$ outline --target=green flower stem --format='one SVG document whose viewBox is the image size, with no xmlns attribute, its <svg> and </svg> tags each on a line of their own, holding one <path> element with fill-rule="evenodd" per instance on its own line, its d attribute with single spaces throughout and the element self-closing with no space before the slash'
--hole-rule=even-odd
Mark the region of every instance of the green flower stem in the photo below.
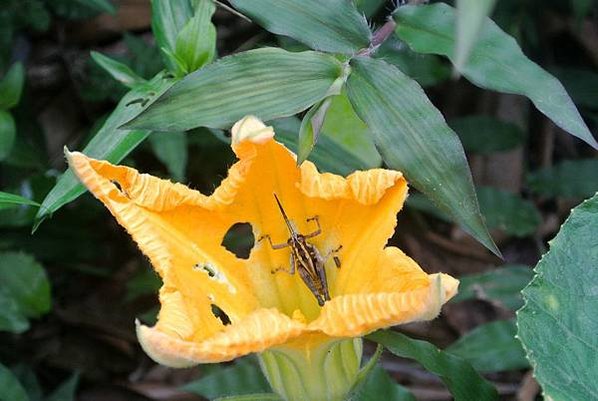
<svg viewBox="0 0 598 401">
<path fill-rule="evenodd" d="M 302 349 L 287 347 L 281 347 L 263 352 L 259 356 L 260 365 L 273 390 L 279 394 L 285 401 L 340 401 L 344 400 L 357 380 L 362 356 L 362 342 L 360 338 L 355 339 L 333 340 L 322 343 L 315 348 L 306 347 Z"/>
</svg>

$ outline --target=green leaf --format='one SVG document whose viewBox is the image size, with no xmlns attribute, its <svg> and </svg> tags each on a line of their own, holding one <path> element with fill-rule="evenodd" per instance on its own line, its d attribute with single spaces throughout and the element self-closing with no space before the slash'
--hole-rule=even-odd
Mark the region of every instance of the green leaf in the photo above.
<svg viewBox="0 0 598 401">
<path fill-rule="evenodd" d="M 546 168 L 530 173 L 527 178 L 527 182 L 531 190 L 535 193 L 546 196 L 572 198 L 582 198 L 592 196 L 598 189 L 598 159 L 580 159 L 578 160 L 566 160 L 554 166 Z"/>
<path fill-rule="evenodd" d="M 596 357 L 598 346 L 598 321 L 595 314 L 598 309 L 598 269 L 595 264 L 598 259 L 598 193 L 573 210 L 557 235 L 550 243 L 550 248 L 535 268 L 536 275 L 532 281 L 523 291 L 525 306 L 517 313 L 518 335 L 534 368 L 534 375 L 543 388 L 545 398 L 556 401 L 575 400 L 595 400 L 598 396 L 598 389 Z"/>
<path fill-rule="evenodd" d="M 479 154 L 488 154 L 496 152 L 509 150 L 522 145 L 526 138 L 525 133 L 516 125 L 512 123 L 507 123 L 490 116 L 480 115 L 472 115 L 470 116 L 456 118 L 449 121 L 451 128 L 456 131 L 459 136 L 466 151 Z"/>
<path fill-rule="evenodd" d="M 40 206 L 38 203 L 24 197 L 17 195 L 9 193 L 4 192 L 0 192 L 0 210 L 9 207 L 20 205 Z"/>
<path fill-rule="evenodd" d="M 388 401 L 416 401 L 415 397 L 407 390 L 395 382 L 381 366 L 376 366 L 366 379 L 365 383 L 358 393 L 351 396 L 348 401 L 377 401 L 381 400 Z"/>
<path fill-rule="evenodd" d="M 7 367 L 0 363 L 0 401 L 29 401 L 29 398 L 25 390 L 15 376 Z"/>
<path fill-rule="evenodd" d="M 267 381 L 253 360 L 249 358 L 237 361 L 231 367 L 219 367 L 216 371 L 186 385 L 181 389 L 187 392 L 200 395 L 210 399 L 227 396 L 257 393 L 265 393 L 271 391 Z"/>
<path fill-rule="evenodd" d="M 592 8 L 596 0 L 570 0 L 576 19 L 580 21 L 588 15 Z"/>
<path fill-rule="evenodd" d="M 176 40 L 174 53 L 177 59 L 182 62 L 185 68 L 183 72 L 187 74 L 192 72 L 211 62 L 215 56 L 216 50 L 216 30 L 211 20 L 216 8 L 212 0 L 198 0 L 194 15 L 178 34 Z"/>
<path fill-rule="evenodd" d="M 455 51 L 455 66 L 456 70 L 462 70 L 467 61 L 472 48 L 477 40 L 481 29 L 486 19 L 491 13 L 494 7 L 496 0 L 457 0 L 456 4 L 457 8 L 456 46 Z"/>
<path fill-rule="evenodd" d="M 515 338 L 517 329 L 514 320 L 506 320 L 488 323 L 477 327 L 449 346 L 445 351 L 458 356 L 468 361 L 477 370 L 484 373 L 514 370 L 528 368 L 529 364 L 525 356 L 521 343 Z"/>
<path fill-rule="evenodd" d="M 368 167 L 353 153 L 348 152 L 345 148 L 335 141 L 323 134 L 309 156 L 308 160 L 314 162 L 320 171 L 338 174 L 346 176 L 356 170 L 367 169 Z M 297 154 L 297 140 L 301 122 L 297 117 L 289 117 L 268 122 L 273 126 L 276 133 L 276 139 L 281 142 L 291 150 Z"/>
<path fill-rule="evenodd" d="M 168 50 L 174 52 L 176 45 L 176 40 L 179 33 L 187 23 L 193 16 L 194 12 L 191 4 L 189 0 L 152 0 L 152 30 L 159 48 L 163 48 Z"/>
<path fill-rule="evenodd" d="M 364 14 L 366 17 L 370 17 L 376 13 L 386 2 L 385 0 L 355 0 L 354 2 L 356 7 L 360 13 Z"/>
<path fill-rule="evenodd" d="M 133 88 L 138 85 L 146 82 L 146 80 L 140 77 L 131 70 L 129 66 L 126 65 L 95 51 L 91 51 L 91 56 L 93 60 L 116 80 L 129 88 Z"/>
<path fill-rule="evenodd" d="M 572 101 L 559 81 L 525 56 L 513 38 L 506 34 L 491 19 L 486 19 L 480 31 L 478 40 L 471 50 L 471 55 L 459 72 L 477 86 L 506 93 L 525 95 L 534 103 L 537 108 L 561 128 L 598 149 L 598 144 L 583 121 Z M 395 33 L 414 50 L 418 52 L 445 55 L 455 63 L 455 35 L 456 13 L 453 8 L 443 3 L 420 6 L 400 6 L 393 15 L 397 25 Z"/>
<path fill-rule="evenodd" d="M 43 267 L 37 263 L 33 257 L 23 253 L 5 252 L 0 254 L 0 304 L 5 307 L 0 309 L 0 329 L 16 332 L 21 332 L 29 328 L 23 318 L 36 318 L 48 312 L 51 306 L 50 285 Z"/>
<path fill-rule="evenodd" d="M 328 138 L 351 154 L 352 158 L 356 158 L 358 162 L 356 169 L 366 169 L 380 167 L 382 160 L 380 155 L 374 145 L 372 136 L 367 126 L 356 114 L 347 96 L 346 91 L 342 91 L 341 94 L 333 97 L 322 128 L 322 137 L 319 141 L 328 140 L 323 138 Z"/>
<path fill-rule="evenodd" d="M 167 168 L 172 177 L 179 182 L 185 182 L 185 173 L 187 165 L 188 156 L 187 141 L 187 136 L 185 132 L 156 132 L 149 136 L 149 141 L 154 153 L 157 157 Z"/>
<path fill-rule="evenodd" d="M 494 304 L 513 310 L 520 308 L 523 304 L 522 297 L 520 291 L 529 283 L 533 276 L 531 269 L 527 266 L 521 265 L 507 265 L 497 269 L 482 273 L 465 276 L 460 278 L 459 292 L 450 302 L 459 302 L 472 299 L 476 299 L 488 301 Z"/>
<path fill-rule="evenodd" d="M 446 385 L 456 401 L 477 401 L 498 400 L 498 395 L 495 388 L 482 377 L 463 359 L 454 355 L 441 351 L 433 345 L 424 341 L 412 339 L 403 334 L 386 330 L 381 330 L 367 336 L 367 338 L 383 345 L 396 356 L 417 360 L 426 370 L 439 376 Z"/>
<path fill-rule="evenodd" d="M 153 80 L 130 91 L 123 98 L 102 127 L 82 151 L 88 156 L 93 158 L 107 160 L 113 163 L 119 162 L 142 142 L 151 132 L 146 130 L 120 130 L 119 126 L 137 115 L 147 108 L 156 98 L 173 85 L 174 81 L 164 79 L 160 73 Z M 36 227 L 49 215 L 64 205 L 72 201 L 85 192 L 85 188 L 78 181 L 71 170 L 67 170 L 59 179 L 57 183 L 44 200 L 36 216 Z"/>
<path fill-rule="evenodd" d="M 45 401 L 75 401 L 75 395 L 79 381 L 79 374 L 75 373 L 70 378 L 65 381 L 46 398 Z"/>
<path fill-rule="evenodd" d="M 19 62 L 12 65 L 4 77 L 0 81 L 0 109 L 9 109 L 15 106 L 19 103 L 21 96 L 25 78 L 25 73 L 23 65 Z"/>
<path fill-rule="evenodd" d="M 301 42 L 316 50 L 334 53 L 355 54 L 361 49 L 369 46 L 371 35 L 366 18 L 358 12 L 352 1 L 338 0 L 303 0 L 299 2 L 294 0 L 230 0 L 233 6 L 269 31 L 281 35 L 288 36 Z"/>
<path fill-rule="evenodd" d="M 228 128 L 236 121 L 249 114 L 255 115 L 264 121 L 296 114 L 324 98 L 337 78 L 341 77 L 343 71 L 342 64 L 332 56 L 314 52 L 293 53 L 274 48 L 264 48 L 249 51 L 222 58 L 187 76 L 171 88 L 143 113 L 125 125 L 127 128 L 148 129 L 163 131 L 182 131 L 202 126 L 213 128 Z"/>
<path fill-rule="evenodd" d="M 374 56 L 396 66 L 404 73 L 417 81 L 422 87 L 432 86 L 447 80 L 451 74 L 451 70 L 445 61 L 436 55 L 416 53 L 408 47 L 405 43 L 401 41 L 394 34 L 386 40 L 375 53 Z"/>
<path fill-rule="evenodd" d="M 305 114 L 300 127 L 298 138 L 298 144 L 297 163 L 300 164 L 307 159 L 314 147 L 319 137 L 327 111 L 330 106 L 332 99 L 329 97 L 312 106 L 309 111 Z"/>
<path fill-rule="evenodd" d="M 271 393 L 260 393 L 256 394 L 251 394 L 235 396 L 225 397 L 221 397 L 214 400 L 215 401 L 284 401 L 277 394 Z"/>
<path fill-rule="evenodd" d="M 456 134 L 449 128 L 440 112 L 434 107 L 418 84 L 393 66 L 381 60 L 358 57 L 351 61 L 352 71 L 347 83 L 348 94 L 356 112 L 368 125 L 373 134 L 377 147 L 388 167 L 404 172 L 408 180 L 419 190 L 428 196 L 444 211 L 453 215 L 463 228 L 494 253 L 500 254 L 484 225 L 477 201 L 470 172 L 463 149 Z"/>
<path fill-rule="evenodd" d="M 16 127 L 15 122 L 12 116 L 9 112 L 0 109 L 0 161 L 5 160 L 10 154 L 13 148 L 15 142 L 16 136 Z"/>
<path fill-rule="evenodd" d="M 481 210 L 486 222 L 486 226 L 490 229 L 499 229 L 507 234 L 519 237 L 525 237 L 534 233 L 542 221 L 542 216 L 534 204 L 510 192 L 491 187 L 481 187 L 477 189 L 477 194 Z"/>
</svg>

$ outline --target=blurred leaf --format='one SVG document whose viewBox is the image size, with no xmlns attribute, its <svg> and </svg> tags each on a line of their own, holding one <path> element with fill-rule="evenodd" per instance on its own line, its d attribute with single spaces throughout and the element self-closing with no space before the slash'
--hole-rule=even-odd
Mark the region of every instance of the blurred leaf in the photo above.
<svg viewBox="0 0 598 401">
<path fill-rule="evenodd" d="M 16 136 L 16 128 L 14 120 L 12 116 L 9 112 L 0 109 L 0 161 L 4 160 L 8 157 L 12 150 L 15 142 Z"/>
<path fill-rule="evenodd" d="M 4 192 L 0 192 L 0 209 L 2 209 L 16 205 L 23 205 L 40 206 L 38 203 L 31 200 L 18 195 L 8 193 Z"/>
<path fill-rule="evenodd" d="M 475 43 L 478 39 L 480 31 L 486 19 L 491 13 L 494 7 L 496 0 L 456 0 L 457 19 L 455 57 L 455 70 L 461 71 L 468 60 L 471 51 Z"/>
<path fill-rule="evenodd" d="M 450 76 L 451 72 L 450 67 L 439 57 L 435 55 L 417 53 L 412 50 L 403 42 L 398 39 L 395 34 L 388 38 L 375 53 L 375 57 L 383 60 L 398 67 L 404 73 L 417 81 L 422 87 L 432 86 L 447 80 Z"/>
<path fill-rule="evenodd" d="M 381 60 L 358 57 L 351 61 L 352 71 L 347 83 L 349 97 L 357 113 L 368 125 L 372 132 L 379 151 L 389 167 L 404 172 L 408 180 L 418 189 L 434 201 L 442 210 L 452 214 L 463 228 L 494 253 L 500 254 L 484 225 L 479 209 L 468 164 L 462 147 L 456 134 L 449 128 L 440 112 L 434 107 L 418 84 L 391 65 Z"/>
<path fill-rule="evenodd" d="M 12 252 L 2 252 L 0 256 L 0 304 L 5 307 L 0 309 L 0 329 L 16 332 L 21 332 L 27 329 L 29 324 L 23 326 L 22 317 L 35 318 L 47 313 L 51 308 L 50 285 L 43 267 L 37 263 L 33 257 L 27 254 Z M 11 305 L 10 300 L 14 301 L 16 305 Z"/>
<path fill-rule="evenodd" d="M 189 0 L 152 0 L 152 30 L 159 48 L 164 48 L 174 53 L 176 45 L 176 40 L 179 33 L 193 16 L 194 12 L 191 4 Z"/>
<path fill-rule="evenodd" d="M 122 130 L 117 128 L 126 121 L 137 115 L 172 85 L 175 81 L 164 79 L 161 74 L 146 84 L 142 85 L 131 91 L 124 97 L 99 131 L 82 151 L 87 156 L 116 163 L 120 161 L 134 149 L 149 135 L 151 131 L 141 130 Z M 71 170 L 67 170 L 60 178 L 55 186 L 45 198 L 36 216 L 36 227 L 48 216 L 64 205 L 72 201 L 86 191 L 75 177 Z"/>
<path fill-rule="evenodd" d="M 19 62 L 13 64 L 6 74 L 0 81 L 0 109 L 9 109 L 15 106 L 19 103 L 24 85 L 25 73 L 23 65 Z"/>
<path fill-rule="evenodd" d="M 572 101 L 559 81 L 525 56 L 513 38 L 506 34 L 490 18 L 486 20 L 479 34 L 479 39 L 473 47 L 469 59 L 459 71 L 469 80 L 480 87 L 506 93 L 520 94 L 528 97 L 538 109 L 564 130 L 581 139 L 598 150 L 598 145 L 579 114 Z M 454 62 L 456 12 L 453 8 L 443 3 L 415 6 L 400 6 L 393 15 L 397 24 L 396 33 L 402 40 L 406 41 L 413 50 L 422 53 L 442 54 Z"/>
<path fill-rule="evenodd" d="M 526 138 L 525 133 L 516 125 L 512 123 L 507 123 L 490 116 L 480 115 L 471 115 L 450 120 L 449 124 L 454 131 L 458 134 L 466 151 L 481 154 L 488 154 L 512 149 L 522 145 Z"/>
<path fill-rule="evenodd" d="M 151 78 L 163 70 L 164 65 L 160 61 L 161 59 L 159 50 L 153 45 L 149 43 L 140 37 L 124 33 L 124 41 L 128 49 L 131 56 L 131 68 L 135 73 L 143 78 Z"/>
<path fill-rule="evenodd" d="M 489 229 L 497 228 L 510 235 L 518 237 L 525 237 L 534 233 L 542 221 L 542 217 L 540 213 L 533 203 L 518 196 L 518 195 L 491 187 L 478 187 L 477 194 L 481 210 L 485 219 L 486 225 Z"/>
<path fill-rule="evenodd" d="M 527 182 L 531 190 L 535 193 L 546 196 L 572 198 L 581 198 L 592 196 L 598 189 L 598 159 L 581 159 L 577 160 L 567 160 L 553 166 L 530 173 L 527 178 Z"/>
<path fill-rule="evenodd" d="M 149 142 L 155 155 L 167 168 L 172 177 L 177 181 L 183 182 L 187 179 L 185 174 L 188 157 L 187 140 L 187 136 L 185 132 L 156 132 L 149 136 Z"/>
<path fill-rule="evenodd" d="M 382 162 L 381 156 L 376 149 L 373 141 L 373 137 L 368 129 L 367 125 L 357 116 L 349 100 L 344 90 L 341 94 L 333 97 L 322 128 L 322 136 L 330 139 L 350 153 L 362 165 L 354 169 L 362 169 L 375 168 L 380 166 Z"/>
<path fill-rule="evenodd" d="M 268 120 L 296 114 L 325 97 L 336 79 L 342 75 L 342 65 L 334 57 L 316 52 L 291 53 L 277 48 L 263 48 L 245 52 L 222 58 L 187 76 L 171 88 L 143 113 L 126 124 L 127 128 L 151 129 L 159 131 L 182 131 L 201 126 L 212 128 L 227 128 L 241 118 L 251 113 L 264 120 Z"/>
<path fill-rule="evenodd" d="M 453 221 L 448 215 L 440 210 L 424 195 L 420 193 L 411 193 L 408 197 L 406 202 L 406 206 L 425 213 L 447 222 L 452 223 Z"/>
<path fill-rule="evenodd" d="M 346 176 L 356 170 L 367 169 L 363 162 L 352 153 L 350 153 L 343 147 L 336 142 L 326 136 L 322 136 L 307 159 L 314 162 L 320 171 L 338 174 Z M 276 133 L 276 139 L 281 142 L 291 150 L 296 153 L 298 148 L 297 143 L 298 134 L 301 122 L 297 117 L 289 117 L 268 122 L 273 126 Z"/>
<path fill-rule="evenodd" d="M 382 367 L 378 365 L 373 370 L 367 377 L 365 382 L 359 392 L 351 396 L 348 401 L 377 401 L 381 400 L 388 401 L 416 401 L 415 397 L 407 390 L 403 387 L 397 384 Z"/>
<path fill-rule="evenodd" d="M 0 401 L 29 401 L 29 398 L 25 390 L 19 382 L 13 373 L 6 367 L 0 363 Z"/>
<path fill-rule="evenodd" d="M 105 12 L 113 14 L 117 11 L 109 0 L 52 0 L 47 3 L 54 12 L 57 15 L 64 18 L 74 20 L 86 19 L 94 16 L 100 13 Z"/>
<path fill-rule="evenodd" d="M 283 401 L 277 394 L 271 393 L 261 393 L 257 394 L 251 394 L 218 398 L 213 401 Z"/>
<path fill-rule="evenodd" d="M 12 372 L 17 378 L 28 395 L 30 401 L 42 401 L 42 390 L 40 384 L 34 371 L 30 366 L 24 363 L 20 363 L 12 368 Z"/>
<path fill-rule="evenodd" d="M 317 50 L 334 53 L 355 54 L 358 50 L 369 47 L 371 34 L 368 24 L 364 16 L 360 14 L 351 1 L 341 0 L 328 0 L 324 2 L 320 0 L 303 0 L 299 2 L 292 0 L 230 0 L 231 4 L 241 12 L 251 18 L 270 32 L 291 37 Z"/>
<path fill-rule="evenodd" d="M 33 222 L 39 206 L 38 199 L 40 202 L 53 186 L 56 181 L 54 176 L 43 174 L 35 174 L 27 177 L 27 178 L 8 188 L 11 192 L 9 197 L 14 199 L 5 199 L 9 202 L 3 203 L 4 194 L 0 192 L 0 227 L 30 227 Z M 12 198 L 16 195 L 18 199 Z"/>
<path fill-rule="evenodd" d="M 100 12 L 105 12 L 111 14 L 115 14 L 116 10 L 113 4 L 108 0 L 74 0 L 90 8 Z"/>
<path fill-rule="evenodd" d="M 46 398 L 45 401 L 75 401 L 75 395 L 79 382 L 79 374 L 75 373 L 70 378 L 65 381 Z"/>
<path fill-rule="evenodd" d="M 386 330 L 381 330 L 365 337 L 383 345 L 394 354 L 400 357 L 416 360 L 428 371 L 439 376 L 448 388 L 455 401 L 475 401 L 498 400 L 498 395 L 495 388 L 475 371 L 468 362 L 458 357 L 440 350 L 428 342 L 412 339 L 403 334 Z"/>
<path fill-rule="evenodd" d="M 236 361 L 232 366 L 226 367 L 220 367 L 215 371 L 206 376 L 185 385 L 181 388 L 184 391 L 203 396 L 209 399 L 234 395 L 240 395 L 256 393 L 265 393 L 271 391 L 268 382 L 251 357 Z"/>
<path fill-rule="evenodd" d="M 580 21 L 588 15 L 592 8 L 596 0 L 570 0 L 576 19 Z"/>
<path fill-rule="evenodd" d="M 91 51 L 91 56 L 93 60 L 116 80 L 128 88 L 132 88 L 147 81 L 134 73 L 130 68 L 130 67 L 120 62 L 103 55 L 103 54 L 93 51 Z"/>
<path fill-rule="evenodd" d="M 330 96 L 313 105 L 304 116 L 300 128 L 298 138 L 298 146 L 297 161 L 299 165 L 306 160 L 313 149 L 319 137 L 326 114 L 332 100 Z"/>
<path fill-rule="evenodd" d="M 555 401 L 596 399 L 598 392 L 598 382 L 596 378 L 596 351 L 598 347 L 598 320 L 595 315 L 598 308 L 598 270 L 595 265 L 598 258 L 598 193 L 574 209 L 555 238 L 550 243 L 550 250 L 542 258 L 535 268 L 536 275 L 532 281 L 523 291 L 525 306 L 517 313 L 518 336 L 534 369 L 534 375 L 543 389 L 544 397 Z"/>
<path fill-rule="evenodd" d="M 598 109 L 598 74 L 589 70 L 570 68 L 552 68 L 551 70 L 561 81 L 577 105 L 594 109 Z"/>
<path fill-rule="evenodd" d="M 185 68 L 181 76 L 192 72 L 211 62 L 214 58 L 216 51 L 216 30 L 211 21 L 213 15 L 216 7 L 212 0 L 198 0 L 194 15 L 182 29 L 176 39 L 175 50 L 175 54 L 178 60 L 182 62 Z"/>
<path fill-rule="evenodd" d="M 520 308 L 523 304 L 523 300 L 520 292 L 532 279 L 533 273 L 528 266 L 520 265 L 506 265 L 497 269 L 482 273 L 465 276 L 460 278 L 459 292 L 450 302 L 459 302 L 472 299 L 476 299 L 488 301 L 494 304 L 498 304 L 506 308 L 513 310 Z"/>
<path fill-rule="evenodd" d="M 514 320 L 507 320 L 488 323 L 477 327 L 444 350 L 458 356 L 468 361 L 477 371 L 485 373 L 494 372 L 498 372 L 528 368 L 529 364 L 525 356 L 521 343 L 515 338 L 517 329 Z"/>
</svg>

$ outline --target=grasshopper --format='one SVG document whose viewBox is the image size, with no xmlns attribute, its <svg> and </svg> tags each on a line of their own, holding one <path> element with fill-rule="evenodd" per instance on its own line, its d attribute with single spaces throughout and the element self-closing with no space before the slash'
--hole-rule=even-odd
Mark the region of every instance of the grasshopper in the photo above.
<svg viewBox="0 0 598 401">
<path fill-rule="evenodd" d="M 290 269 L 279 268 L 272 270 L 272 275 L 282 270 L 292 275 L 297 271 L 304 282 L 315 297 L 319 306 L 323 306 L 325 302 L 330 300 L 330 296 L 325 268 L 325 264 L 332 255 L 336 268 L 340 268 L 340 259 L 335 255 L 342 247 L 342 245 L 322 256 L 317 247 L 307 241 L 309 239 L 320 235 L 322 231 L 318 215 L 305 220 L 308 222 L 314 221 L 317 225 L 317 229 L 311 233 L 305 235 L 297 232 L 285 212 L 281 203 L 276 194 L 274 194 L 275 199 L 291 237 L 284 243 L 276 244 L 272 242 L 270 235 L 266 234 L 259 238 L 258 243 L 264 239 L 268 240 L 273 250 L 283 249 L 289 247 L 291 248 L 290 259 Z"/>
</svg>

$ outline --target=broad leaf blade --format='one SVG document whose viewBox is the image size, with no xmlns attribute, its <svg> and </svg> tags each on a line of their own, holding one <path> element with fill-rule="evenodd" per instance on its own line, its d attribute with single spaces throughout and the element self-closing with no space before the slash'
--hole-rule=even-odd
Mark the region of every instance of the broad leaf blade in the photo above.
<svg viewBox="0 0 598 401">
<path fill-rule="evenodd" d="M 535 193 L 547 196 L 571 198 L 582 198 L 592 196 L 598 189 L 598 159 L 581 159 L 577 160 L 566 160 L 556 165 L 533 172 L 528 175 L 527 180 L 530 189 Z"/>
<path fill-rule="evenodd" d="M 598 144 L 583 121 L 571 99 L 559 81 L 525 56 L 513 38 L 506 34 L 491 19 L 486 19 L 481 29 L 478 40 L 472 49 L 468 60 L 459 71 L 470 81 L 480 87 L 506 93 L 518 94 L 528 97 L 537 108 L 561 128 L 598 149 Z M 456 14 L 455 9 L 443 3 L 421 6 L 400 6 L 393 15 L 397 23 L 396 34 L 414 50 L 421 53 L 441 54 L 448 57 L 455 65 L 455 34 Z"/>
<path fill-rule="evenodd" d="M 7 158 L 10 154 L 13 148 L 15 142 L 16 136 L 16 127 L 15 122 L 11 114 L 8 112 L 0 109 L 0 162 Z"/>
<path fill-rule="evenodd" d="M 407 178 L 419 190 L 428 196 L 443 210 L 452 215 L 463 228 L 496 254 L 500 254 L 483 223 L 465 154 L 457 136 L 448 126 L 440 113 L 431 103 L 419 85 L 396 68 L 381 60 L 358 57 L 351 61 L 352 71 L 347 83 L 349 97 L 357 113 L 368 125 L 373 134 L 377 146 L 384 160 L 390 167 L 404 172 Z"/>
<path fill-rule="evenodd" d="M 0 401 L 29 401 L 29 398 L 25 390 L 21 384 L 15 376 L 7 367 L 0 363 Z"/>
<path fill-rule="evenodd" d="M 329 97 L 316 104 L 305 114 L 300 127 L 298 139 L 298 144 L 297 163 L 300 164 L 307 159 L 314 147 L 319 137 L 327 111 L 331 104 L 332 99 Z"/>
<path fill-rule="evenodd" d="M 508 320 L 506 321 L 498 321 L 485 324 L 478 327 L 466 334 L 457 341 L 449 346 L 445 351 L 458 356 L 468 361 L 474 368 L 480 372 L 497 372 L 528 368 L 529 364 L 525 356 L 521 343 L 516 338 L 516 333 L 517 329 L 514 320 Z"/>
<path fill-rule="evenodd" d="M 221 397 L 257 393 L 265 393 L 271 391 L 269 385 L 261 371 L 251 359 L 244 359 L 229 367 L 218 367 L 216 371 L 198 380 L 192 382 L 182 387 L 184 391 L 200 395 L 210 399 Z"/>
<path fill-rule="evenodd" d="M 470 54 L 471 50 L 478 38 L 479 33 L 486 19 L 492 11 L 496 0 L 457 0 L 457 22 L 456 37 L 455 60 L 455 66 L 456 70 L 461 70 L 466 63 Z"/>
<path fill-rule="evenodd" d="M 118 128 L 121 124 L 137 115 L 172 85 L 174 81 L 165 79 L 160 74 L 151 81 L 134 89 L 125 95 L 113 112 L 82 152 L 90 157 L 107 160 L 113 163 L 119 162 L 142 142 L 151 132 L 146 130 L 122 130 Z M 57 183 L 44 200 L 36 216 L 36 226 L 40 224 L 46 217 L 64 205 L 72 201 L 85 192 L 85 188 L 76 178 L 69 168 L 59 179 Z"/>
<path fill-rule="evenodd" d="M 13 64 L 5 75 L 0 81 L 0 109 L 9 109 L 18 104 L 20 100 L 25 78 L 25 71 L 23 66 L 19 61 L 18 63 Z"/>
<path fill-rule="evenodd" d="M 380 330 L 366 337 L 383 345 L 394 354 L 398 356 L 415 360 L 430 372 L 438 375 L 447 386 L 456 401 L 489 401 L 499 399 L 495 388 L 476 372 L 466 361 L 461 358 L 439 350 L 433 345 L 424 341 L 411 339 L 403 334 L 386 330 Z"/>
<path fill-rule="evenodd" d="M 372 371 L 368 376 L 359 391 L 352 395 L 348 401 L 377 401 L 381 400 L 388 401 L 416 401 L 415 397 L 407 390 L 403 387 L 397 384 L 381 366 L 375 366 Z"/>
<path fill-rule="evenodd" d="M 117 81 L 129 88 L 132 88 L 146 81 L 130 69 L 130 67 L 122 63 L 95 51 L 91 51 L 91 56 L 94 61 L 107 72 Z"/>
<path fill-rule="evenodd" d="M 594 400 L 598 394 L 596 351 L 598 347 L 598 321 L 595 314 L 598 309 L 597 285 L 598 281 L 598 270 L 595 265 L 598 258 L 598 193 L 573 210 L 557 235 L 550 243 L 550 248 L 535 268 L 536 275 L 531 283 L 523 291 L 525 306 L 517 313 L 518 335 L 534 368 L 534 375 L 543 388 L 545 398 L 556 401 L 575 400 Z"/>
<path fill-rule="evenodd" d="M 187 76 L 175 85 L 139 116 L 126 124 L 126 128 L 148 129 L 164 131 L 182 131 L 202 126 L 213 128 L 227 128 L 244 116 L 252 114 L 264 120 L 269 120 L 292 115 L 304 110 L 325 97 L 334 81 L 342 75 L 342 64 L 332 56 L 314 52 L 293 53 L 274 48 L 264 48 L 245 52 L 222 58 Z"/>
<path fill-rule="evenodd" d="M 369 45 L 371 33 L 365 17 L 358 12 L 352 1 L 340 0 L 304 0 L 300 1 L 292 0 L 230 0 L 237 9 L 251 18 L 270 32 L 291 37 L 316 50 L 335 53 L 353 54 Z"/>
<path fill-rule="evenodd" d="M 533 272 L 528 266 L 520 265 L 506 265 L 506 266 L 487 272 L 460 277 L 459 292 L 450 302 L 459 302 L 472 299 L 484 300 L 496 305 L 504 307 L 513 310 L 520 308 L 523 304 L 523 300 L 520 292 L 533 278 Z"/>
</svg>

